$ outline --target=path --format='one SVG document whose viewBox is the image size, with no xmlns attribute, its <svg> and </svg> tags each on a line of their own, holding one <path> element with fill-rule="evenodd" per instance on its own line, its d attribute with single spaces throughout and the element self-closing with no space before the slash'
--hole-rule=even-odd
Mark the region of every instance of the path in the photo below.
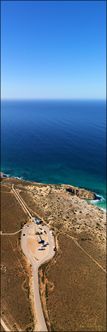
<svg viewBox="0 0 107 332">
<path fill-rule="evenodd" d="M 15 235 L 21 232 L 22 228 L 21 229 L 15 232 L 10 233 L 4 232 L 4 234 L 1 230 L 0 233 L 0 235 L 4 236 L 5 235 L 11 235 L 9 236 L 14 235 Z"/>
<path fill-rule="evenodd" d="M 6 332 L 11 332 L 11 331 L 7 326 L 1 317 L 1 325 Z"/>
<path fill-rule="evenodd" d="M 30 212 L 29 211 L 26 204 L 17 191 L 12 186 L 12 190 L 16 198 L 26 213 L 27 213 L 31 220 L 31 223 L 29 224 L 24 225 L 21 235 L 21 245 L 23 252 L 29 261 L 29 262 L 32 266 L 33 280 L 34 295 L 34 299 L 35 319 L 37 323 L 36 326 L 36 331 L 47 331 L 47 328 L 44 317 L 41 303 L 39 289 L 38 270 L 41 265 L 49 261 L 53 257 L 55 253 L 54 248 L 55 247 L 54 238 L 51 231 L 49 230 L 48 226 L 44 225 L 37 225 L 34 223 L 34 219 Z M 40 232 L 40 227 L 43 232 L 45 231 L 44 240 L 46 236 L 47 240 L 48 238 L 48 245 L 43 251 L 39 251 L 40 244 L 38 244 L 38 240 L 37 237 L 36 232 Z M 32 239 L 33 243 L 35 247 L 36 257 L 35 256 L 31 250 L 29 246 L 29 239 Z"/>
</svg>

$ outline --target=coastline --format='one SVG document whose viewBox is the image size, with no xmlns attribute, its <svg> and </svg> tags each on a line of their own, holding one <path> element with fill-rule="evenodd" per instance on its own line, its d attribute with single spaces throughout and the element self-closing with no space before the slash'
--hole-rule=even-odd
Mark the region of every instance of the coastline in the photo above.
<svg viewBox="0 0 107 332">
<path fill-rule="evenodd" d="M 107 208 L 106 210 L 106 200 L 103 196 L 98 194 L 98 193 L 93 191 L 88 188 L 79 186 L 78 187 L 75 185 L 72 186 L 71 184 L 67 184 L 59 183 L 58 184 L 54 183 L 46 183 L 33 180 L 29 179 L 24 179 L 24 177 L 21 177 L 7 174 L 2 171 L 0 172 L 0 176 L 1 180 L 3 178 L 11 178 L 27 182 L 35 183 L 40 184 L 53 185 L 66 186 L 76 188 L 79 190 L 84 190 L 88 192 L 92 193 L 93 197 L 89 199 L 86 198 L 86 200 L 88 203 L 93 205 L 105 212 L 106 212 Z M 103 201 L 104 207 L 100 206 L 102 203 Z"/>
<path fill-rule="evenodd" d="M 18 193 L 19 192 L 22 200 L 26 205 L 33 216 L 38 215 L 49 227 L 51 229 L 55 239 L 57 239 L 56 254 L 51 263 L 45 264 L 45 266 L 41 267 L 41 271 L 43 272 L 42 279 L 39 279 L 40 294 L 45 317 L 47 320 L 47 312 L 51 312 L 51 316 L 49 316 L 49 320 L 52 330 L 59 329 L 54 320 L 54 316 L 58 315 L 63 313 L 63 307 L 60 306 L 61 300 L 56 304 L 56 299 L 59 295 L 59 278 L 62 272 L 64 273 L 60 283 L 61 293 L 64 292 L 64 298 L 67 296 L 68 301 L 71 305 L 71 298 L 74 307 L 76 305 L 78 298 L 78 291 L 81 298 L 83 308 L 86 300 L 86 309 L 88 306 L 89 317 L 91 317 L 90 310 L 90 305 L 92 308 L 93 326 L 96 317 L 97 307 L 92 307 L 92 302 L 98 303 L 99 293 L 101 297 L 102 309 L 104 306 L 104 297 L 103 297 L 105 277 L 105 231 L 106 225 L 105 212 L 94 205 L 88 204 L 87 199 L 94 197 L 95 194 L 85 189 L 63 184 L 61 185 L 50 185 L 9 177 L 5 176 L 1 182 L 2 190 L 2 197 L 4 194 L 4 202 L 7 196 L 7 201 L 12 200 L 11 189 L 13 185 Z M 32 303 L 33 313 L 34 314 L 33 297 L 31 297 L 33 290 L 31 280 L 32 274 L 30 274 L 30 284 L 31 286 L 30 299 Z M 65 316 L 67 316 L 67 321 L 71 322 L 70 318 L 72 314 L 69 310 L 65 310 Z M 78 309 L 78 317 L 77 321 L 80 327 L 81 322 L 79 321 L 81 310 L 81 305 Z M 68 288 L 64 276 L 66 273 L 68 276 L 70 288 Z M 20 205 L 14 205 L 14 211 L 15 215 L 17 207 L 22 214 L 22 208 L 20 211 Z M 10 204 L 10 219 L 11 221 L 13 212 Z M 57 324 L 61 324 L 62 320 L 57 316 Z M 72 331 L 74 330 L 73 320 L 70 326 Z M 13 226 L 15 227 L 16 218 L 13 218 Z M 90 292 L 92 292 L 92 300 L 90 303 Z M 84 277 L 85 286 L 83 289 L 83 275 Z M 18 211 L 18 217 L 19 223 L 21 219 Z M 5 216 L 3 224 L 8 220 Z M 73 288 L 75 290 L 75 298 L 73 294 Z M 78 287 L 76 286 L 75 279 L 78 284 Z M 95 313 L 93 316 L 93 309 L 95 309 Z M 8 228 L 11 223 L 7 223 Z M 86 290 L 88 286 L 89 294 Z M 90 270 L 92 278 L 90 279 Z M 24 217 L 24 225 L 25 223 L 25 215 Z M 87 322 L 83 323 L 87 326 Z M 99 277 L 100 279 L 100 286 L 99 283 Z"/>
</svg>

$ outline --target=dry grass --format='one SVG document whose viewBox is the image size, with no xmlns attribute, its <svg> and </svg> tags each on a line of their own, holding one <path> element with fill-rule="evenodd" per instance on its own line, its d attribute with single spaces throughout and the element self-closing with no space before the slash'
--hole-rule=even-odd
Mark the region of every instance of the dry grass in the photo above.
<svg viewBox="0 0 107 332">
<path fill-rule="evenodd" d="M 105 273 L 92 262 L 76 245 L 72 240 L 63 235 L 59 235 L 59 242 L 60 250 L 58 255 L 54 260 L 54 264 L 48 265 L 45 270 L 45 274 L 48 279 L 49 283 L 47 283 L 46 294 L 47 305 L 48 313 L 51 324 L 51 331 L 56 331 L 106 331 L 106 292 L 106 278 Z M 54 285 L 53 289 L 50 289 L 50 282 Z"/>
<path fill-rule="evenodd" d="M 1 308 L 2 318 L 4 317 L 11 327 L 11 331 L 16 331 L 20 328 L 23 331 L 33 331 L 33 316 L 31 311 L 31 307 L 29 299 L 29 279 L 26 262 L 20 248 L 20 232 L 19 234 L 10 236 L 6 235 L 6 236 L 1 235 Z M 8 194 L 4 192 L 1 195 L 1 228 L 3 232 L 14 232 L 21 228 L 22 224 L 26 222 L 26 216 L 20 206 L 17 202 L 12 194 Z"/>
<path fill-rule="evenodd" d="M 48 223 L 53 227 L 61 230 L 65 229 L 65 231 L 73 233 L 78 234 L 78 235 L 86 231 L 92 235 L 94 235 L 94 240 L 100 246 L 105 247 L 106 222 L 106 217 L 104 212 L 96 207 L 88 203 L 75 195 L 73 196 L 66 192 L 65 187 L 61 186 L 57 186 L 57 187 L 53 185 L 49 186 L 50 185 L 44 186 L 28 185 L 24 191 L 22 190 L 21 194 L 24 199 L 28 205 L 34 212 L 39 214 Z"/>
<path fill-rule="evenodd" d="M 5 331 L 0 323 L 0 332 L 4 332 Z"/>
<path fill-rule="evenodd" d="M 97 208 L 89 204 L 79 197 L 73 196 L 66 192 L 65 186 L 44 185 L 11 179 L 7 179 L 3 182 L 9 187 L 14 182 L 15 186 L 21 190 L 20 193 L 34 215 L 38 214 L 41 217 L 54 229 L 54 234 L 57 234 L 58 241 L 57 244 L 58 250 L 54 259 L 49 264 L 44 267 L 40 273 L 40 287 L 44 310 L 49 329 L 52 331 L 79 331 L 106 331 L 105 312 L 105 295 L 106 287 L 105 272 L 87 255 L 89 255 L 105 269 L 105 227 L 106 225 L 104 212 Z M 20 249 L 18 236 L 13 237 L 9 237 L 8 242 L 3 236 L 4 243 L 2 244 L 3 262 L 2 268 L 4 294 L 3 295 L 5 302 L 9 306 L 8 299 L 11 304 L 10 308 L 14 316 L 17 323 L 23 324 L 24 320 L 29 325 L 31 316 L 28 291 L 28 275 L 22 270 L 27 271 Z M 9 194 L 2 193 L 3 200 L 2 204 L 3 212 L 6 207 L 6 215 L 3 214 L 3 230 L 14 231 L 18 230 L 23 223 L 26 222 L 26 217 L 15 199 L 13 204 L 12 193 L 10 200 L 8 200 Z M 18 283 L 17 290 L 17 297 L 19 294 L 19 303 L 24 304 L 26 301 L 26 305 L 22 318 L 23 322 L 20 321 L 21 309 L 16 309 L 16 298 L 14 298 L 14 310 L 12 311 L 12 302 L 9 298 L 12 291 L 12 275 L 13 277 L 13 286 L 15 292 L 16 279 L 13 275 L 17 276 Z M 76 238 L 77 244 L 71 239 L 72 237 Z M 8 273 L 6 277 L 5 266 L 7 266 Z M 6 292 L 9 292 L 9 296 L 6 298 Z M 9 268 L 9 261 L 13 269 Z M 24 268 L 20 267 L 19 260 Z M 3 202 L 6 197 L 6 204 Z M 19 270 L 20 272 L 20 281 L 19 278 Z M 15 295 L 13 291 L 12 297 Z M 26 311 L 28 316 L 26 317 Z"/>
<path fill-rule="evenodd" d="M 12 193 L 2 192 L 1 193 L 1 226 L 2 232 L 15 232 L 19 230 L 23 224 L 27 222 L 28 218 L 27 217 L 21 208 L 19 204 L 16 199 Z"/>
</svg>

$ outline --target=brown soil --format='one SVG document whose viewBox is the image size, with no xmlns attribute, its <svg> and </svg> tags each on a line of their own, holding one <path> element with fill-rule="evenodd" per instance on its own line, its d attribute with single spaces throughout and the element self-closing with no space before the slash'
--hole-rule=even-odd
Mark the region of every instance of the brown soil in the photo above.
<svg viewBox="0 0 107 332">
<path fill-rule="evenodd" d="M 1 182 L 10 187 L 13 182 L 16 188 L 20 189 L 20 193 L 34 215 L 39 215 L 50 227 L 57 236 L 56 245 L 57 249 L 55 257 L 51 262 L 40 270 L 40 291 L 45 315 L 49 330 L 58 332 L 61 331 L 106 331 L 105 320 L 105 289 L 105 230 L 106 224 L 105 213 L 96 207 L 89 204 L 83 199 L 83 193 L 87 198 L 88 193 L 85 191 L 71 193 L 66 191 L 67 187 L 64 185 L 45 185 L 13 179 L 6 179 Z M 9 203 L 8 200 L 9 194 L 2 193 L 3 197 L 6 197 L 6 205 L 2 203 L 3 209 L 8 206 L 8 210 L 6 213 L 6 219 L 3 214 L 3 230 L 13 231 L 13 226 L 15 231 L 19 229 L 21 224 L 27 221 L 26 216 L 19 206 L 17 211 L 17 200 L 12 206 L 12 193 Z M 8 242 L 4 241 L 3 247 L 8 245 L 8 251 L 10 254 L 10 239 L 12 242 L 12 255 L 18 252 L 18 234 L 13 241 L 13 237 L 9 237 Z M 22 285 L 23 293 L 26 285 L 24 276 L 18 283 Z M 4 257 L 8 257 L 7 250 L 4 250 Z M 1 270 L 5 272 L 5 262 Z M 16 322 L 20 322 L 19 316 L 17 316 Z M 20 303 L 24 303 L 25 299 L 24 296 Z M 17 314 L 20 315 L 18 309 L 15 309 Z M 20 262 L 22 259 L 22 255 L 20 251 Z M 24 260 L 23 262 L 24 270 L 26 268 Z M 24 322 L 27 316 L 23 316 Z M 9 283 L 6 278 L 5 283 Z M 26 291 L 27 300 L 29 298 Z M 7 264 L 8 258 L 5 258 Z M 7 292 L 8 286 L 4 292 Z M 17 240 L 17 244 L 13 242 Z M 13 282 L 11 278 L 10 284 Z M 12 215 L 12 209 L 13 211 L 13 218 Z M 14 220 L 16 220 L 14 226 Z"/>
<path fill-rule="evenodd" d="M 54 260 L 54 264 L 48 265 L 45 270 L 45 274 L 49 281 L 54 284 L 54 288 L 50 290 L 49 284 L 47 282 L 47 292 L 46 296 L 48 313 L 51 324 L 51 331 L 106 331 L 106 276 L 104 272 L 76 246 L 72 239 L 68 239 L 65 235 L 59 235 L 59 242 L 60 250 L 58 255 Z M 94 252 L 94 246 L 93 249 Z"/>
<path fill-rule="evenodd" d="M 0 331 L 3 332 L 5 331 L 0 323 Z"/>
<path fill-rule="evenodd" d="M 67 192 L 64 186 L 41 186 L 34 186 L 33 184 L 26 186 L 27 191 L 26 192 L 22 190 L 21 194 L 29 206 L 36 212 L 38 210 L 41 214 L 46 222 L 50 224 L 54 231 L 54 234 L 60 234 L 58 238 L 59 249 L 54 260 L 49 263 L 44 275 L 44 288 L 43 285 L 43 281 L 40 277 L 40 287 L 45 315 L 49 327 L 51 322 L 51 331 L 105 331 L 105 289 L 105 273 L 102 268 L 105 268 L 105 213 L 99 209 L 80 198 Z M 50 288 L 50 284 L 54 284 L 53 291 Z M 76 238 L 77 244 L 72 240 L 72 237 Z M 81 247 L 81 248 L 77 246 L 78 243 Z"/>
<path fill-rule="evenodd" d="M 15 232 L 19 230 L 22 226 L 23 224 L 27 222 L 28 218 L 27 217 L 20 206 L 16 199 L 12 193 L 2 192 L 1 193 L 1 226 L 2 232 Z"/>
<path fill-rule="evenodd" d="M 4 321 L 8 321 L 7 325 L 11 326 L 11 331 L 16 331 L 20 328 L 23 331 L 33 331 L 34 326 L 33 325 L 33 316 L 31 310 L 31 306 L 29 298 L 29 279 L 26 262 L 24 256 L 21 251 L 20 244 L 20 232 L 19 234 L 10 236 L 6 235 L 1 237 L 1 266 L 0 264 L 1 270 L 1 311 L 2 319 L 4 316 Z M 14 232 L 21 228 L 22 225 L 27 221 L 26 216 L 14 197 L 13 194 L 10 194 L 3 192 L 1 194 L 1 230 L 4 232 Z"/>
<path fill-rule="evenodd" d="M 34 212 L 39 214 L 50 226 L 59 230 L 64 230 L 73 234 L 80 234 L 87 231 L 92 237 L 94 234 L 94 241 L 101 246 L 105 248 L 105 241 L 106 221 L 106 217 L 104 212 L 100 209 L 92 205 L 87 203 L 86 201 L 75 195 L 72 196 L 70 193 L 66 192 L 65 186 L 43 185 L 35 185 L 31 184 L 31 185 L 26 186 L 26 190 L 20 192 L 20 193 L 28 205 Z"/>
</svg>

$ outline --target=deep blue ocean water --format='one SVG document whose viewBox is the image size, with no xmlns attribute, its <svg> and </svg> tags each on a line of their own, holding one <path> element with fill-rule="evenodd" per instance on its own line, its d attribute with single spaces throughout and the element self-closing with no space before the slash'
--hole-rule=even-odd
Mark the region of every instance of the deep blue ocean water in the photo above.
<svg viewBox="0 0 107 332">
<path fill-rule="evenodd" d="M 1 120 L 1 130 L 2 134 L 1 147 L 1 170 L 11 176 L 17 176 L 29 180 L 46 183 L 65 183 L 88 188 L 94 191 L 105 198 L 106 192 L 106 109 L 106 105 L 104 101 L 2 101 Z M 103 200 L 97 204 L 102 207 L 105 207 L 105 200 Z"/>
</svg>

